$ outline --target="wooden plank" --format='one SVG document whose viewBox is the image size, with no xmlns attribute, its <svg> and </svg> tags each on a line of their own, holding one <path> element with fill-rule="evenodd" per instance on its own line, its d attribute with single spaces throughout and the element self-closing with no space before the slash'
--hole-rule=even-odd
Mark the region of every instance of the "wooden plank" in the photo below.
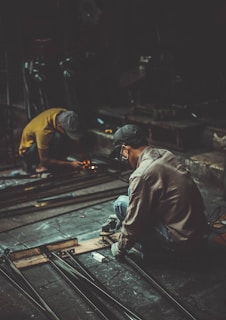
<svg viewBox="0 0 226 320">
<path fill-rule="evenodd" d="M 49 260 L 42 254 L 41 249 L 41 247 L 36 247 L 34 248 L 26 249 L 19 251 L 17 251 L 10 253 L 10 257 L 17 267 L 20 268 L 26 267 L 38 264 L 47 262 Z M 78 244 L 78 240 L 75 238 L 73 239 L 65 240 L 65 241 L 47 244 L 45 244 L 49 251 L 54 252 L 52 251 L 61 252 L 67 250 L 74 250 L 75 246 L 79 245 Z"/>
<path fill-rule="evenodd" d="M 45 244 L 49 251 L 53 252 L 57 252 L 61 254 L 61 258 L 66 256 L 65 251 L 69 251 L 74 254 L 78 255 L 84 253 L 90 252 L 105 248 L 105 247 L 109 247 L 109 242 L 105 241 L 104 237 L 100 237 L 86 240 L 79 243 L 78 242 L 77 238 L 67 240 L 60 242 Z M 43 255 L 40 247 L 34 247 L 36 248 L 24 249 L 26 250 L 17 251 L 10 253 L 10 257 L 14 263 L 18 268 L 23 268 L 32 266 L 48 262 L 48 258 Z M 117 233 L 112 235 L 113 238 L 117 240 L 119 233 Z"/>
</svg>

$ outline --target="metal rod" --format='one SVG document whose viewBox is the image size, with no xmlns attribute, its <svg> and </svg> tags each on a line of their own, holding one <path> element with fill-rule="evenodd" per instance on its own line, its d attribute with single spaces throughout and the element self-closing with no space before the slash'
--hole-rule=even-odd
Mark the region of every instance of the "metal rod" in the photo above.
<svg viewBox="0 0 226 320">
<path fill-rule="evenodd" d="M 157 282 L 158 281 L 154 279 L 154 277 L 149 274 L 142 268 L 127 254 L 126 254 L 124 258 L 130 266 L 131 266 L 141 275 L 148 281 L 148 283 L 152 285 L 164 296 L 178 309 L 185 315 L 187 319 L 198 320 L 196 316 L 194 315 L 186 308 L 161 284 Z M 109 235 L 106 236 L 110 243 L 114 243 L 115 242 Z"/>
<path fill-rule="evenodd" d="M 45 309 L 37 300 L 33 298 L 33 296 L 28 293 L 22 286 L 18 284 L 14 278 L 13 280 L 13 278 L 7 270 L 5 270 L 0 264 L 0 271 L 4 277 L 12 283 L 14 287 L 24 294 L 24 296 L 25 296 L 33 302 L 36 306 L 43 311 L 45 311 Z"/>
<path fill-rule="evenodd" d="M 102 176 L 98 175 L 87 175 L 83 176 L 78 176 L 74 178 L 73 177 L 66 180 L 62 180 L 50 179 L 50 181 L 44 181 L 43 180 L 36 181 L 30 184 L 21 185 L 20 189 L 16 190 L 12 187 L 5 189 L 5 193 L 3 189 L 3 193 L 0 196 L 1 204 L 1 208 L 8 207 L 29 200 L 30 201 L 34 199 L 39 199 L 43 197 L 47 197 L 56 195 L 68 192 L 73 192 L 82 188 L 83 188 L 114 180 L 115 178 L 106 175 Z M 13 191 L 14 193 L 14 198 L 11 197 Z"/>
<path fill-rule="evenodd" d="M 125 258 L 128 263 L 135 269 L 152 285 L 163 295 L 174 304 L 174 306 L 184 313 L 187 319 L 197 320 L 197 318 L 193 315 L 192 315 L 190 311 L 186 308 L 170 293 L 164 288 L 162 284 L 158 283 L 153 277 L 148 274 L 132 259 L 127 255 Z"/>
<path fill-rule="evenodd" d="M 126 186 L 124 187 L 110 189 L 93 193 L 91 193 L 80 195 L 71 199 L 67 201 L 62 200 L 62 201 L 49 202 L 37 203 L 38 206 L 35 206 L 34 204 L 22 207 L 17 207 L 13 209 L 8 209 L 3 212 L 0 213 L 0 218 L 9 217 L 13 215 L 18 215 L 28 213 L 37 212 L 43 210 L 57 207 L 62 206 L 64 206 L 91 201 L 110 197 L 114 198 L 117 195 L 125 192 L 129 188 Z"/>
<path fill-rule="evenodd" d="M 31 291 L 34 296 L 34 300 L 35 298 L 38 303 L 42 305 L 45 310 L 47 315 L 49 319 L 54 320 L 60 320 L 60 319 L 53 311 L 48 305 L 45 301 L 39 294 L 36 290 L 27 279 L 24 275 L 16 266 L 9 257 L 8 254 L 9 253 L 8 249 L 6 249 L 4 255 L 3 253 L 2 257 L 9 265 L 12 270 L 15 274 L 15 275 L 19 277 L 27 288 Z"/>
<path fill-rule="evenodd" d="M 114 173 L 108 174 L 102 172 L 92 173 L 87 173 L 81 174 L 76 171 L 73 171 L 68 173 L 58 174 L 55 176 L 48 177 L 47 179 L 38 179 L 28 182 L 24 184 L 14 185 L 9 187 L 2 190 L 1 189 L 0 200 L 5 206 L 8 206 L 7 201 L 11 201 L 9 204 L 12 205 L 12 201 L 14 204 L 21 203 L 22 200 L 26 201 L 28 195 L 30 200 L 33 196 L 37 198 L 37 193 L 40 197 L 43 196 L 50 196 L 57 193 L 60 187 L 65 186 L 65 190 L 68 192 L 77 190 L 82 188 L 82 184 L 86 184 L 86 181 L 92 184 L 97 184 L 102 183 L 101 180 L 106 181 L 111 181 L 117 179 L 125 181 L 123 177 L 127 175 L 127 172 Z M 13 191 L 14 196 L 13 200 L 11 196 Z"/>
<path fill-rule="evenodd" d="M 78 271 L 74 272 L 74 267 L 71 271 L 70 267 L 72 266 L 65 265 L 61 266 L 66 270 L 69 266 L 69 268 L 68 272 L 70 272 L 72 276 L 77 276 L 82 279 L 86 281 L 85 282 L 96 290 L 100 293 L 106 298 L 112 302 L 118 307 L 119 307 L 122 312 L 123 310 L 123 312 L 127 319 L 128 318 L 134 320 L 143 320 L 139 317 L 133 312 L 128 308 L 122 304 L 104 289 L 95 283 L 91 281 L 91 282 L 84 276 Z M 62 263 L 61 261 L 60 263 Z"/>
<path fill-rule="evenodd" d="M 117 319 L 113 313 L 109 310 L 107 310 L 105 305 L 102 304 L 100 308 L 100 302 L 98 303 L 95 296 L 91 294 L 91 292 L 87 290 L 81 282 L 79 287 L 79 281 L 78 277 L 76 283 L 69 278 L 65 273 L 65 268 L 63 268 L 64 270 L 63 272 L 62 268 L 57 265 L 51 256 L 51 254 L 46 253 L 44 249 L 44 253 L 48 258 L 51 264 L 63 277 L 72 287 L 74 289 L 78 292 L 85 301 L 92 307 L 94 311 L 98 313 L 98 314 L 102 319 L 107 320 Z M 89 297 L 91 296 L 92 298 Z"/>
<path fill-rule="evenodd" d="M 96 280 L 80 262 L 77 257 L 72 254 L 68 249 L 66 252 L 69 257 L 73 263 L 74 263 L 82 270 L 83 274 L 87 276 L 90 280 L 94 282 L 95 280 L 96 282 Z"/>
<path fill-rule="evenodd" d="M 120 302 L 104 289 L 100 286 L 96 284 L 93 280 L 90 280 L 90 275 L 89 278 L 88 278 L 73 267 L 66 261 L 53 252 L 51 252 L 51 254 L 56 260 L 60 262 L 63 268 L 73 276 L 79 277 L 79 278 L 84 280 L 86 283 L 90 285 L 100 293 L 106 298 L 107 298 L 123 311 L 127 317 L 127 318 L 137 320 L 142 320 L 142 319 L 127 307 L 124 305 L 120 303 Z"/>
<path fill-rule="evenodd" d="M 98 286 L 98 292 L 101 288 L 103 291 L 102 293 L 113 302 L 117 304 L 120 309 L 121 307 L 127 317 L 132 320 L 134 317 L 135 315 L 135 319 L 140 319 L 137 315 L 122 304 L 115 298 L 113 296 L 96 278 L 94 278 L 85 266 L 81 263 L 77 257 L 73 255 L 70 251 L 66 251 L 69 256 L 73 262 L 74 263 L 83 271 L 84 275 L 88 276 L 88 278 Z"/>
<path fill-rule="evenodd" d="M 117 303 L 117 306 L 120 306 L 120 311 L 123 311 L 123 314 L 127 319 L 132 320 L 142 320 L 139 318 L 128 309 L 120 304 L 116 299 L 114 302 Z M 92 284 L 93 283 L 88 283 L 89 286 L 91 284 L 91 287 L 95 288 L 94 289 L 99 291 L 105 298 L 108 297 L 109 299 L 109 295 L 103 290 L 103 291 L 98 290 L 101 289 L 96 286 L 95 284 L 93 287 Z M 65 271 L 69 272 L 69 274 L 73 276 L 73 278 L 77 277 L 77 275 L 76 275 L 69 270 L 64 266 L 66 265 L 62 265 L 61 262 L 57 262 Z M 85 278 L 78 276 L 79 281 L 80 280 L 86 280 Z M 84 287 L 84 283 L 82 281 L 82 283 Z M 116 319 L 115 317 L 114 315 L 114 319 Z M 112 318 L 113 317 L 109 318 L 112 319 Z M 126 308 L 126 312 L 125 310 Z M 87 289 L 87 286 L 86 287 Z"/>
</svg>

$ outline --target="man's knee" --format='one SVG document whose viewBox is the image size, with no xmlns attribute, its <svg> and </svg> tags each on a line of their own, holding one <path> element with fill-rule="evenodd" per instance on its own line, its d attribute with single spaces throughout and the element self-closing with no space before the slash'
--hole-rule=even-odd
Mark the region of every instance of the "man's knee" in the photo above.
<svg viewBox="0 0 226 320">
<path fill-rule="evenodd" d="M 118 218 L 118 219 L 122 221 L 125 218 L 128 205 L 129 200 L 128 196 L 122 195 L 120 195 L 116 200 L 114 203 L 114 211 Z"/>
</svg>

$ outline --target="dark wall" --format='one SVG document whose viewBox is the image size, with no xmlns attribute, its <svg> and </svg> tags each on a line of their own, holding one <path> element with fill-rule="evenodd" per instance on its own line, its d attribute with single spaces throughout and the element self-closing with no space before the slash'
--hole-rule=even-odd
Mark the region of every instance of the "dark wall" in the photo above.
<svg viewBox="0 0 226 320">
<path fill-rule="evenodd" d="M 225 1 L 205 1 L 129 0 L 31 0 L 9 1 L 1 6 L 1 34 L 4 42 L 9 46 L 20 36 L 20 42 L 17 49 L 22 51 L 24 59 L 33 59 L 41 56 L 50 64 L 57 63 L 67 57 L 73 57 L 73 63 L 72 67 L 76 78 L 74 83 L 77 99 L 81 105 L 93 105 L 126 103 L 126 93 L 119 86 L 120 75 L 138 65 L 140 55 L 151 55 L 153 71 L 151 77 L 145 85 L 150 93 L 152 88 L 162 86 L 162 80 L 157 68 L 170 68 L 170 78 L 178 76 L 180 82 L 178 92 L 172 92 L 173 98 L 178 94 L 183 102 L 195 100 L 210 99 L 217 97 L 224 98 L 226 65 L 225 59 L 226 19 L 226 6 Z M 64 102 L 65 97 L 61 97 L 60 101 Z M 159 90 L 160 96 L 165 90 Z M 53 99 L 53 104 L 60 98 Z M 152 97 L 147 95 L 146 101 Z M 164 78 L 169 76 L 163 73 Z"/>
</svg>

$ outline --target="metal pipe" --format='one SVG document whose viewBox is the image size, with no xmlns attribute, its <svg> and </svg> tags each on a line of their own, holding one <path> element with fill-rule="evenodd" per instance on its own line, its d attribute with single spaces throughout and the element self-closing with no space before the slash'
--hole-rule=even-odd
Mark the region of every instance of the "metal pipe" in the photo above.
<svg viewBox="0 0 226 320">
<path fill-rule="evenodd" d="M 164 296 L 179 310 L 185 315 L 187 319 L 192 320 L 198 320 L 196 316 L 194 315 L 186 308 L 161 284 L 156 280 L 135 262 L 129 255 L 130 254 L 126 254 L 124 258 L 127 263 L 132 267 L 144 278 L 148 281 L 148 283 L 155 287 L 160 293 Z M 106 236 L 110 243 L 114 243 L 115 242 L 109 235 Z"/>
<path fill-rule="evenodd" d="M 98 176 L 91 175 L 93 176 L 87 175 L 89 176 L 84 176 L 76 179 L 72 179 L 53 181 L 49 182 L 39 181 L 39 184 L 23 185 L 21 189 L 16 191 L 13 187 L 5 192 L 1 193 L 0 197 L 1 205 L 1 210 L 5 207 L 12 207 L 12 206 L 29 200 L 30 201 L 34 199 L 39 199 L 43 197 L 56 196 L 62 193 L 70 192 L 78 190 L 83 188 L 92 186 L 111 181 L 115 179 L 114 177 L 106 176 L 107 175 L 102 176 Z M 12 199 L 12 193 L 13 192 L 14 196 Z"/>
<path fill-rule="evenodd" d="M 125 319 L 134 320 L 143 320 L 136 315 L 133 312 L 123 305 L 117 300 L 112 296 L 100 287 L 95 284 L 96 283 L 89 282 L 87 278 L 80 274 L 79 277 L 80 280 L 85 280 L 86 286 L 85 286 L 87 289 L 87 284 L 94 289 L 99 293 L 105 298 L 107 298 L 112 302 L 114 302 L 121 312 L 122 311 L 123 311 L 123 315 L 127 318 Z M 73 278 L 77 276 L 78 276 L 77 272 L 76 274 L 72 272 L 66 267 L 60 263 L 59 264 L 63 269 L 69 273 Z M 82 283 L 84 287 L 84 283 L 82 281 Z"/>
<path fill-rule="evenodd" d="M 7 248 L 2 256 L 3 261 L 7 261 L 6 262 L 15 274 L 24 284 L 27 289 L 31 291 L 31 292 L 34 296 L 34 300 L 36 300 L 38 304 L 42 305 L 48 318 L 52 320 L 60 320 L 60 319 L 48 305 L 45 301 L 39 294 L 36 290 L 27 279 L 23 274 L 16 266 L 13 262 L 9 257 L 8 255 L 9 251 Z"/>
<path fill-rule="evenodd" d="M 152 285 L 164 296 L 178 309 L 183 312 L 187 319 L 197 320 L 197 318 L 193 315 L 192 315 L 190 311 L 186 308 L 174 297 L 173 297 L 172 293 L 169 293 L 166 288 L 164 288 L 162 284 L 161 284 L 154 279 L 154 277 L 146 273 L 143 268 L 141 268 L 132 258 L 127 255 L 126 254 L 125 258 L 128 263 L 137 271 Z"/>
<path fill-rule="evenodd" d="M 98 286 L 98 291 L 103 289 L 102 293 L 113 302 L 116 303 L 119 308 L 122 308 L 123 311 L 126 316 L 130 319 L 134 319 L 134 315 L 136 320 L 140 319 L 134 312 L 130 310 L 122 304 L 115 298 L 113 296 L 96 278 L 94 278 L 85 266 L 81 263 L 77 257 L 73 255 L 70 251 L 66 251 L 69 256 L 73 262 L 74 263 L 81 269 L 85 276 L 89 276 L 88 277 L 93 283 L 94 281 L 95 286 Z"/>
<path fill-rule="evenodd" d="M 34 299 L 32 295 L 31 295 L 20 285 L 16 281 L 10 274 L 7 270 L 3 268 L 4 267 L 0 265 L 0 272 L 8 281 L 12 283 L 12 284 L 18 291 L 22 292 L 22 294 L 34 303 L 41 311 L 45 312 L 45 308 L 35 299 Z"/>
<path fill-rule="evenodd" d="M 142 320 L 141 318 L 128 308 L 122 304 L 115 298 L 109 293 L 101 286 L 96 284 L 93 277 L 89 275 L 89 277 L 86 276 L 80 272 L 72 266 L 66 261 L 53 252 L 52 252 L 48 254 L 48 259 L 50 254 L 50 258 L 53 257 L 60 263 L 62 267 L 74 277 L 78 277 L 86 282 L 86 284 L 87 284 L 92 287 L 100 293 L 106 298 L 112 302 L 123 311 L 125 316 L 130 319 L 137 320 Z M 43 251 L 47 252 L 49 252 L 45 250 L 49 250 L 46 247 Z M 85 272 L 88 273 L 87 269 Z M 92 280 L 89 279 L 92 278 Z M 83 269 L 84 271 L 84 266 Z"/>
<path fill-rule="evenodd" d="M 51 264 L 61 275 L 71 286 L 72 288 L 76 290 L 76 292 L 80 294 L 81 297 L 92 307 L 95 312 L 97 312 L 100 317 L 105 320 L 110 320 L 114 319 L 117 320 L 117 317 L 111 311 L 106 308 L 106 306 L 99 301 L 97 301 L 97 297 L 92 294 L 90 290 L 89 290 L 80 282 L 79 278 L 76 279 L 76 283 L 69 278 L 65 272 L 66 270 L 64 267 L 62 271 L 62 265 L 61 267 L 54 261 L 52 253 L 49 253 L 47 248 L 46 247 L 43 251 L 43 252 L 48 258 Z"/>
<path fill-rule="evenodd" d="M 66 252 L 69 257 L 73 263 L 74 265 L 74 263 L 82 270 L 83 274 L 89 278 L 90 280 L 94 282 L 95 281 L 97 280 L 90 274 L 90 273 L 80 262 L 76 256 L 72 254 L 68 249 Z"/>
<path fill-rule="evenodd" d="M 65 201 L 61 199 L 63 201 L 49 201 L 45 202 L 45 201 L 30 205 L 22 207 L 17 207 L 13 209 L 8 209 L 1 213 L 0 214 L 0 218 L 10 217 L 10 216 L 23 214 L 28 213 L 37 212 L 41 210 L 55 208 L 55 207 L 64 206 L 91 201 L 110 197 L 114 198 L 116 195 L 121 194 L 127 192 L 128 187 L 126 186 L 124 187 L 116 188 L 97 192 L 80 195 L 71 199 L 67 201 Z"/>
</svg>

